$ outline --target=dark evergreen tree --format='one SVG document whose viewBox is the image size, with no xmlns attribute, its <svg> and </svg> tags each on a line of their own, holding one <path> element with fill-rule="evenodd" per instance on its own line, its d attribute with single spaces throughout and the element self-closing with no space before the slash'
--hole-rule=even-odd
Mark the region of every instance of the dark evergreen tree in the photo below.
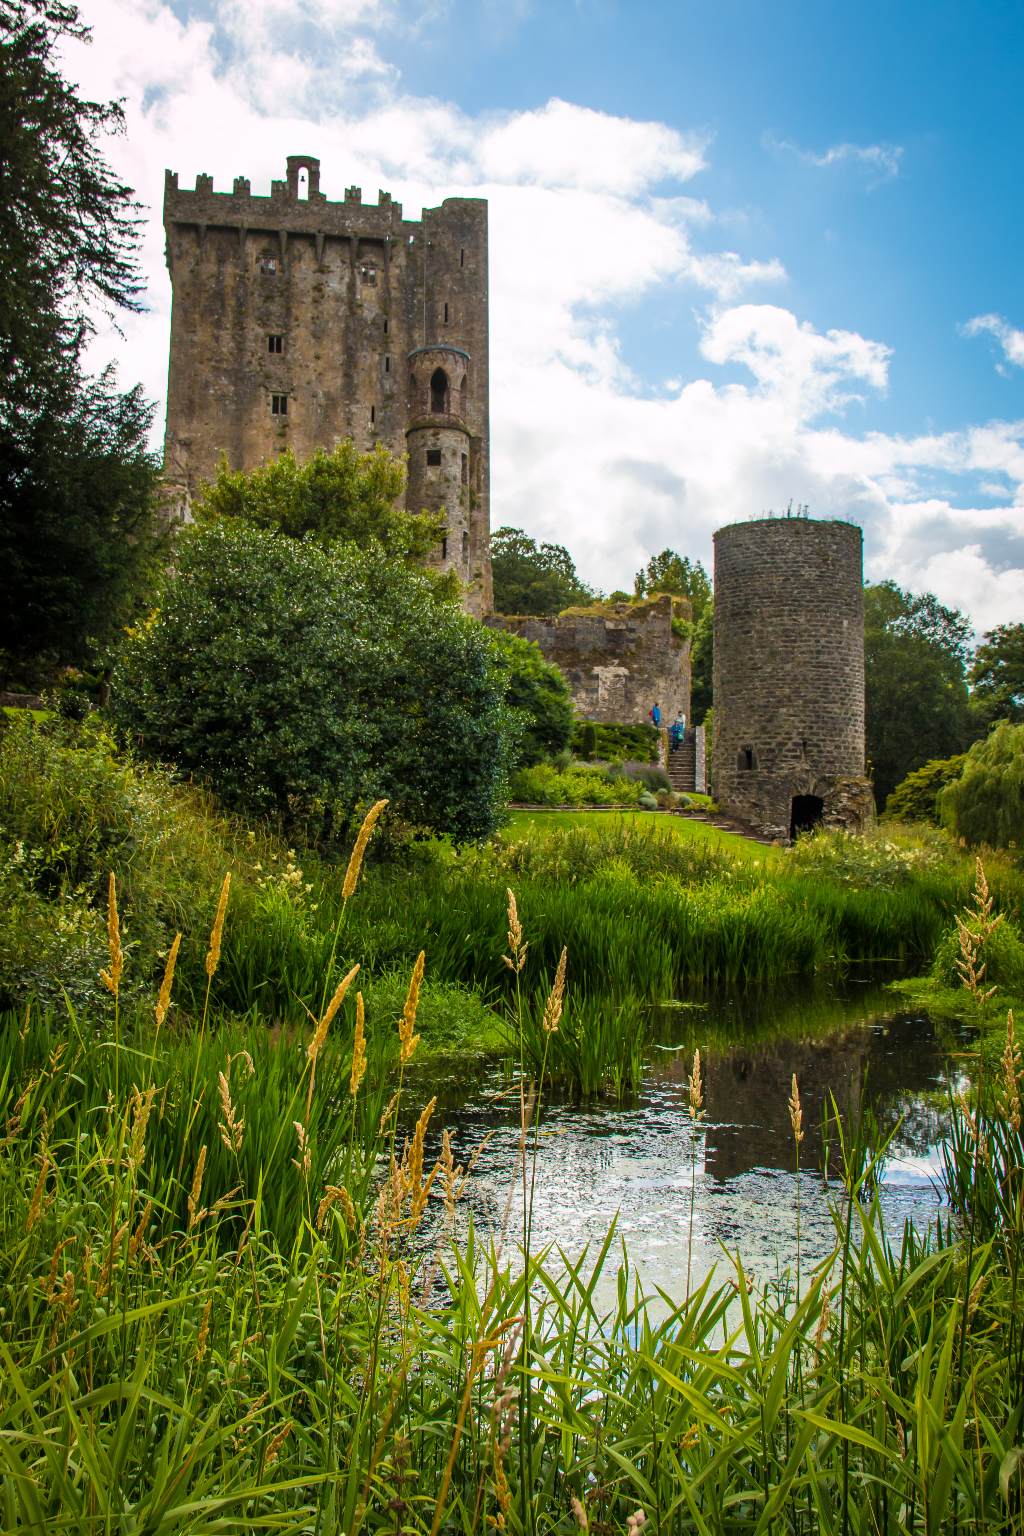
<svg viewBox="0 0 1024 1536">
<path fill-rule="evenodd" d="M 540 544 L 520 530 L 502 526 L 491 537 L 491 556 L 495 608 L 499 613 L 516 614 L 555 615 L 567 607 L 592 602 L 595 594 L 578 576 L 572 557 L 564 546 L 548 543 Z"/>
</svg>

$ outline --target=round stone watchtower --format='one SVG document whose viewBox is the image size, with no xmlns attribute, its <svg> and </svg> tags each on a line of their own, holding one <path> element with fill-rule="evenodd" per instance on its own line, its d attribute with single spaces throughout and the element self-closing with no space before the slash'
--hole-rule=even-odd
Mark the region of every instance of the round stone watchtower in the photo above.
<svg viewBox="0 0 1024 1536">
<path fill-rule="evenodd" d="M 864 717 L 864 636 L 861 529 L 849 523 L 790 517 L 760 519 L 721 528 L 714 538 L 714 741 L 712 775 L 714 794 L 723 809 L 774 838 L 786 840 L 818 824 L 859 830 L 873 815 L 873 799 L 865 774 Z"/>
<path fill-rule="evenodd" d="M 477 458 L 466 417 L 471 360 L 469 352 L 448 343 L 418 347 L 408 354 L 409 373 L 408 426 L 406 432 L 408 459 L 407 505 L 412 511 L 427 510 L 442 514 L 445 523 L 440 545 L 429 563 L 436 569 L 455 572 L 468 591 L 470 611 L 481 611 L 481 558 L 487 554 L 474 546 L 473 485 Z"/>
</svg>

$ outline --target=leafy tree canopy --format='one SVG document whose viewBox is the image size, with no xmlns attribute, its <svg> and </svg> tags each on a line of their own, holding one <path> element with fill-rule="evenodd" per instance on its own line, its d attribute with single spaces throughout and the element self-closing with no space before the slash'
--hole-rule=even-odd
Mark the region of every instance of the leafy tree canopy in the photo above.
<svg viewBox="0 0 1024 1536">
<path fill-rule="evenodd" d="M 405 487 L 405 464 L 382 446 L 361 454 L 349 439 L 331 451 L 319 450 L 300 465 L 290 450 L 252 471 L 232 471 L 223 460 L 213 483 L 206 486 L 195 512 L 198 520 L 226 517 L 242 518 L 255 525 L 297 537 L 310 535 L 323 544 L 333 541 L 349 541 L 365 546 L 375 538 L 390 555 L 400 559 L 423 560 L 442 536 L 444 518 L 432 513 L 408 514 L 396 504 Z"/>
<path fill-rule="evenodd" d="M 9 670 L 30 680 L 58 663 L 84 664 L 96 648 L 108 644 L 138 608 L 157 571 L 167 534 L 153 507 L 157 466 L 146 445 L 153 409 L 136 390 L 119 395 L 109 374 L 53 397 L 47 409 L 33 415 L 16 440 L 0 431 L 0 566 L 4 573 L 5 602 L 0 606 L 0 647 Z"/>
<path fill-rule="evenodd" d="M 101 151 L 104 135 L 124 128 L 121 107 L 83 100 L 58 71 L 60 45 L 88 35 L 75 6 L 56 0 L 0 0 L 0 550 L 6 591 L 0 628 L 0 668 L 29 686 L 44 682 L 59 663 L 85 661 L 109 640 L 143 594 L 159 536 L 155 500 L 156 467 L 145 447 L 152 413 L 136 389 L 120 395 L 111 372 L 92 382 L 82 378 L 80 355 L 95 312 L 138 309 L 141 283 L 136 262 L 138 211 L 130 190 L 111 174 Z"/>
<path fill-rule="evenodd" d="M 905 820 L 927 821 L 939 825 L 937 798 L 940 791 L 960 776 L 966 759 L 966 754 L 958 754 L 950 758 L 933 760 L 912 771 L 889 795 L 885 805 L 886 814 Z"/>
<path fill-rule="evenodd" d="M 486 631 L 438 593 L 426 577 L 395 562 L 378 549 L 294 539 L 231 517 L 186 529 L 159 610 L 127 642 L 112 680 L 111 704 L 115 718 L 147 756 L 172 763 L 207 783 L 225 803 L 255 814 L 275 814 L 289 827 L 384 796 L 409 823 L 463 839 L 486 836 L 495 828 L 513 732 L 505 704 L 506 680 Z"/>
<path fill-rule="evenodd" d="M 508 673 L 507 704 L 518 720 L 520 732 L 516 750 L 516 766 L 529 766 L 556 755 L 569 745 L 573 730 L 574 712 L 572 697 L 560 669 L 545 660 L 537 644 L 504 630 L 491 630 L 490 634 L 499 666 Z"/>
<path fill-rule="evenodd" d="M 1024 844 L 1024 726 L 1002 721 L 996 725 L 986 738 L 974 744 L 967 755 L 961 776 L 939 793 L 938 807 L 941 820 L 958 835 L 974 846 L 1004 847 Z"/>
<path fill-rule="evenodd" d="M 964 614 L 942 606 L 932 594 L 910 594 L 889 581 L 865 588 L 865 661 L 867 754 L 872 769 L 876 794 L 880 805 L 909 772 L 931 759 L 949 757 L 965 749 L 970 735 L 965 661 L 969 650 L 971 624 Z"/>
<path fill-rule="evenodd" d="M 595 592 L 578 578 L 572 557 L 564 546 L 550 543 L 539 544 L 520 529 L 502 527 L 491 535 L 491 557 L 495 607 L 498 612 L 512 614 L 556 615 L 567 607 L 592 601 Z"/>
<path fill-rule="evenodd" d="M 1024 722 L 1024 622 L 999 626 L 986 634 L 975 654 L 969 675 L 973 691 L 972 699 L 989 719 L 1007 719 L 1015 723 Z"/>
<path fill-rule="evenodd" d="M 138 308 L 142 284 L 136 261 L 138 210 L 130 189 L 110 173 L 100 146 L 105 134 L 124 131 L 120 104 L 84 101 L 58 71 L 57 60 L 63 40 L 89 36 L 75 6 L 55 0 L 0 0 L 0 426 L 10 432 L 14 410 L 38 407 L 51 381 L 68 362 L 75 368 L 83 334 L 97 305 L 110 311 Z"/>
<path fill-rule="evenodd" d="M 703 724 L 713 705 L 714 615 L 713 603 L 708 602 L 695 623 L 691 651 L 691 713 L 693 724 Z"/>
<path fill-rule="evenodd" d="M 636 574 L 634 584 L 635 595 L 640 598 L 660 593 L 668 593 L 688 597 L 691 603 L 694 621 L 698 622 L 711 603 L 712 595 L 711 582 L 702 563 L 681 555 L 670 549 L 665 549 L 659 554 L 651 557 L 644 568 Z"/>
</svg>

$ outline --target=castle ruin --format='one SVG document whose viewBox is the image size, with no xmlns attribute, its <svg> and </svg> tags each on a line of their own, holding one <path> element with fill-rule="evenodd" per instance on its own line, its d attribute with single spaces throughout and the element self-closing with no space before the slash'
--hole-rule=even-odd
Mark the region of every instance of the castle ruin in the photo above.
<svg viewBox="0 0 1024 1536">
<path fill-rule="evenodd" d="M 404 219 L 401 206 L 381 191 L 376 205 L 363 205 L 359 187 L 348 187 L 343 201 L 329 201 L 319 188 L 321 163 L 311 155 L 288 156 L 286 179 L 271 182 L 270 196 L 252 195 L 249 179 L 236 177 L 231 193 L 215 192 L 210 175 L 197 176 L 194 190 L 179 189 L 177 173 L 166 172 L 163 218 L 173 294 L 164 472 L 171 498 L 185 511 L 224 456 L 233 469 L 251 470 L 289 448 L 300 461 L 349 437 L 362 452 L 381 444 L 398 456 L 408 454 L 407 508 L 443 513 L 445 531 L 429 562 L 436 570 L 455 571 L 466 588 L 465 607 L 480 616 L 492 607 L 489 540 L 488 220 L 486 200 L 450 197 L 416 221 Z"/>
<path fill-rule="evenodd" d="M 724 810 L 772 837 L 785 841 L 816 825 L 858 829 L 873 817 L 873 796 L 865 775 L 864 630 L 861 528 L 848 523 L 789 517 L 761 519 L 720 528 L 714 537 L 714 743 L 712 769 L 713 794 Z"/>
</svg>

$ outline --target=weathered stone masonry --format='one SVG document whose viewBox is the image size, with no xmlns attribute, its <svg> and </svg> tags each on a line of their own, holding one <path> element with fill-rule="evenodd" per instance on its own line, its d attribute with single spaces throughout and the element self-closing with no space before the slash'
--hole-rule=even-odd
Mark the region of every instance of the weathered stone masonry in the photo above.
<svg viewBox="0 0 1024 1536">
<path fill-rule="evenodd" d="M 328 201 L 319 189 L 320 161 L 307 155 L 288 156 L 286 180 L 272 182 L 269 196 L 253 196 L 247 178 L 235 178 L 232 193 L 214 192 L 211 176 L 199 175 L 194 190 L 179 189 L 177 174 L 167 171 L 164 204 L 167 258 L 173 288 L 165 463 L 171 496 L 185 509 L 225 454 L 232 468 L 251 469 L 289 447 L 300 461 L 349 437 L 363 451 L 381 443 L 395 454 L 410 454 L 406 506 L 443 511 L 448 526 L 430 564 L 456 573 L 467 585 L 466 607 L 481 615 L 492 607 L 489 544 L 489 420 L 487 203 L 479 199 L 450 198 L 412 222 L 384 191 L 375 206 L 362 204 L 360 188 L 350 187 L 343 201 Z"/>
<path fill-rule="evenodd" d="M 493 615 L 487 623 L 513 632 L 538 644 L 546 659 L 561 670 L 571 690 L 579 717 L 603 723 L 645 723 L 652 704 L 659 702 L 666 726 L 681 709 L 689 718 L 690 700 L 690 640 L 673 632 L 673 618 L 688 620 L 692 611 L 687 599 L 662 596 L 645 603 L 607 605 L 595 612 L 569 610 L 555 618 Z"/>
<path fill-rule="evenodd" d="M 845 522 L 771 517 L 729 526 L 715 533 L 714 735 L 713 790 L 723 809 L 782 840 L 815 823 L 856 829 L 870 819 L 874 804 L 864 772 L 864 637 L 861 529 Z"/>
</svg>

